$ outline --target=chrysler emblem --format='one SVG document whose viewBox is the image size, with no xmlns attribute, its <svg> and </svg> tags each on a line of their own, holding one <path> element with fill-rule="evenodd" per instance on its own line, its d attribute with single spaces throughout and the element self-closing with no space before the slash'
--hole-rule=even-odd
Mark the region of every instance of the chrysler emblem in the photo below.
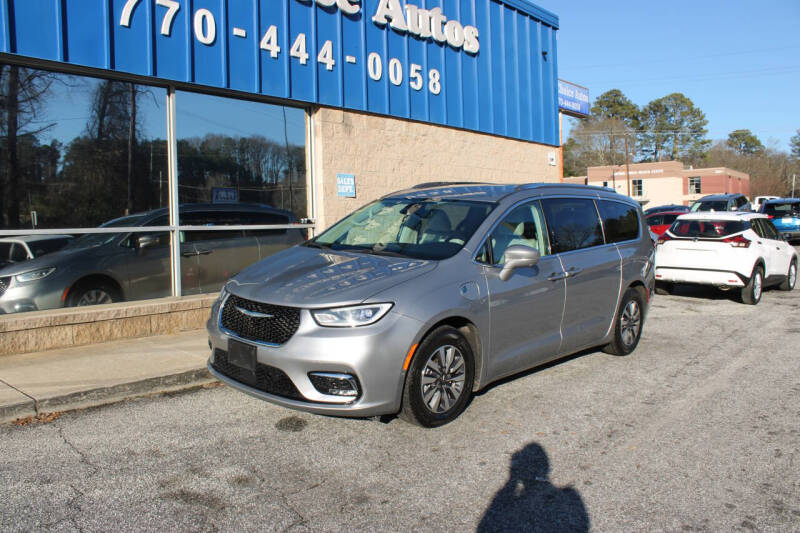
<svg viewBox="0 0 800 533">
<path fill-rule="evenodd" d="M 271 314 L 258 312 L 245 309 L 238 306 L 234 306 L 239 312 L 247 316 L 254 318 L 272 318 L 275 316 Z"/>
</svg>

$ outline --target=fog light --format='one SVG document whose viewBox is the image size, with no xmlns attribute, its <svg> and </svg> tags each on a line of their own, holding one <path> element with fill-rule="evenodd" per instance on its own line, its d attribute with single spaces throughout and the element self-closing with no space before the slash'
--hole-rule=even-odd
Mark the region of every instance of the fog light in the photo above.
<svg viewBox="0 0 800 533">
<path fill-rule="evenodd" d="M 310 381 L 317 391 L 323 394 L 353 398 L 357 398 L 360 394 L 360 390 L 358 380 L 352 375 L 340 373 L 317 372 L 313 372 L 308 374 Z"/>
</svg>

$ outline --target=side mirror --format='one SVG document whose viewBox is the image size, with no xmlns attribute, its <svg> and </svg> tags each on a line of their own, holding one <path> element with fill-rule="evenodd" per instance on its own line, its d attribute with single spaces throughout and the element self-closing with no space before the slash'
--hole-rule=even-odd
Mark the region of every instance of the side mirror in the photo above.
<svg viewBox="0 0 800 533">
<path fill-rule="evenodd" d="M 143 235 L 140 235 L 137 240 L 137 248 L 141 251 L 150 248 L 158 247 L 160 243 L 160 239 L 159 235 L 151 234 L 147 234 Z"/>
<path fill-rule="evenodd" d="M 540 254 L 538 250 L 524 245 L 511 245 L 505 251 L 505 263 L 498 277 L 503 281 L 507 281 L 511 276 L 515 269 L 535 266 L 540 261 Z"/>
<path fill-rule="evenodd" d="M 791 238 L 791 234 L 789 233 L 785 233 L 781 234 L 782 239 L 787 242 L 790 242 Z"/>
</svg>

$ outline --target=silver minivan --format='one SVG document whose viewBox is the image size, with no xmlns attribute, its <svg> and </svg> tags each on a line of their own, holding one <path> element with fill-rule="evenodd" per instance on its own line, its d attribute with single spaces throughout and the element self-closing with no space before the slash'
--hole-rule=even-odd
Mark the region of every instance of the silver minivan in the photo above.
<svg viewBox="0 0 800 533">
<path fill-rule="evenodd" d="M 316 238 L 262 260 L 230 279 L 213 308 L 207 326 L 212 350 L 208 365 L 213 375 L 237 389 L 279 405 L 322 414 L 349 416 L 372 416 L 398 413 L 407 420 L 431 428 L 454 420 L 465 408 L 473 393 L 502 378 L 588 348 L 600 346 L 609 353 L 625 355 L 633 351 L 639 342 L 654 282 L 654 249 L 637 202 L 604 188 L 561 184 L 498 185 L 437 183 L 395 193 L 358 209 Z"/>
</svg>

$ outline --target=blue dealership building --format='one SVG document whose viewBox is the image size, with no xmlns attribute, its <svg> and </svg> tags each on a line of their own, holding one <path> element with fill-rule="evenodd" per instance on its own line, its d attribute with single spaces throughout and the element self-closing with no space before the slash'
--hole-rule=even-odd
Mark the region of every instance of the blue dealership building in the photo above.
<svg viewBox="0 0 800 533">
<path fill-rule="evenodd" d="M 191 283 L 179 245 L 204 226 L 203 237 L 221 247 L 251 226 L 278 232 L 299 221 L 309 233 L 321 231 L 350 211 L 386 193 L 422 182 L 446 181 L 517 182 L 561 180 L 557 54 L 558 17 L 526 0 L 0 0 L 0 88 L 3 98 L 0 152 L 0 237 L 39 234 L 93 235 L 101 225 L 125 216 L 164 208 L 170 215 L 159 228 L 170 235 L 164 242 L 171 251 L 163 266 L 173 280 L 159 296 L 185 296 Z M 201 224 L 181 215 L 182 204 L 263 204 L 294 214 L 289 220 L 232 220 Z M 204 257 L 192 258 L 201 276 Z M 121 227 L 135 235 L 143 229 Z"/>
</svg>

